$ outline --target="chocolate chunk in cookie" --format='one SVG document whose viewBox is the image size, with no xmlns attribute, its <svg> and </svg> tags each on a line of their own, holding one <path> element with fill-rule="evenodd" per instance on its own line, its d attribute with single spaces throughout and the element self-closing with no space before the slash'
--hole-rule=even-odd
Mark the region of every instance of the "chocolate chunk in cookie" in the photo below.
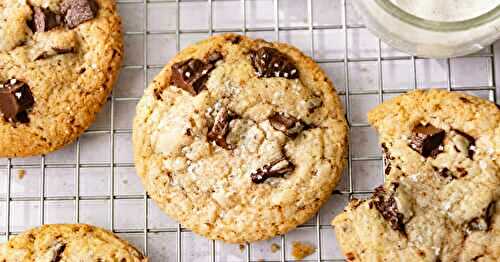
<svg viewBox="0 0 500 262">
<path fill-rule="evenodd" d="M 33 7 L 33 15 L 32 28 L 33 32 L 45 32 L 50 30 L 60 25 L 61 23 L 61 17 L 60 15 L 55 13 L 48 9 L 37 7 Z"/>
<path fill-rule="evenodd" d="M 443 141 L 445 137 L 445 131 L 441 129 L 437 128 L 430 124 L 425 125 L 419 124 L 413 128 L 412 133 L 410 144 L 411 148 L 419 153 L 424 157 L 430 157 L 434 158 L 443 151 Z"/>
<path fill-rule="evenodd" d="M 34 99 L 28 85 L 16 79 L 12 79 L 0 86 L 0 111 L 6 121 L 26 123 L 29 122 L 27 111 L 32 107 L 34 103 Z"/>
<path fill-rule="evenodd" d="M 270 123 L 273 128 L 284 133 L 289 137 L 293 137 L 297 136 L 300 132 L 306 128 L 308 126 L 298 119 L 292 116 L 282 112 L 277 112 L 272 114 L 269 118 Z"/>
<path fill-rule="evenodd" d="M 267 78 L 272 77 L 283 77 L 289 79 L 295 79 L 299 77 L 298 71 L 295 65 L 291 59 L 286 55 L 274 48 L 268 47 L 262 47 L 250 54 L 251 55 L 252 62 L 258 76 Z"/>
<path fill-rule="evenodd" d="M 207 55 L 206 60 L 209 63 L 214 64 L 218 61 L 222 59 L 223 59 L 223 55 L 219 52 L 215 51 L 217 52 L 213 52 Z"/>
<path fill-rule="evenodd" d="M 250 174 L 252 182 L 258 184 L 265 182 L 268 178 L 273 177 L 282 177 L 291 172 L 295 169 L 294 164 L 286 158 L 282 158 L 271 162 L 254 171 Z"/>
<path fill-rule="evenodd" d="M 62 260 L 62 255 L 64 252 L 66 248 L 66 244 L 58 242 L 57 242 L 46 252 L 50 253 L 48 254 L 51 259 L 48 261 L 54 262 L 58 262 Z"/>
<path fill-rule="evenodd" d="M 467 153 L 469 158 L 472 159 L 476 149 L 475 144 L 475 138 L 468 134 L 459 130 L 452 130 L 454 131 L 458 134 L 463 137 L 467 140 Z M 457 151 L 461 151 L 459 148 Z"/>
<path fill-rule="evenodd" d="M 231 149 L 234 147 L 226 142 L 226 137 L 229 130 L 229 124 L 232 118 L 229 111 L 226 107 L 221 107 L 215 118 L 215 122 L 210 130 L 207 135 L 207 139 L 210 141 L 214 141 L 217 145 L 226 149 Z"/>
<path fill-rule="evenodd" d="M 399 213 L 397 205 L 395 200 L 392 194 L 388 195 L 383 186 L 378 186 L 380 187 L 375 188 L 375 191 L 373 195 L 373 203 L 376 208 L 384 218 L 386 220 L 390 223 L 392 229 L 397 230 L 404 233 L 405 231 L 405 226 L 403 220 L 404 219 L 403 214 Z M 397 187 L 397 184 L 393 186 Z"/>
<path fill-rule="evenodd" d="M 493 216 L 495 212 L 496 202 L 492 201 L 484 211 L 484 213 L 479 217 L 477 217 L 471 220 L 467 225 L 467 226 L 466 230 L 470 232 L 471 231 L 486 231 L 490 229 L 491 224 Z"/>
<path fill-rule="evenodd" d="M 34 58 L 35 61 L 43 59 L 45 59 L 61 54 L 75 53 L 76 51 L 74 47 L 63 48 L 53 47 L 52 46 L 51 50 L 42 52 Z"/>
<path fill-rule="evenodd" d="M 172 84 L 188 92 L 194 96 L 206 88 L 205 85 L 206 81 L 208 80 L 209 74 L 215 67 L 215 63 L 221 59 L 223 55 L 218 52 L 215 52 L 208 55 L 205 62 L 199 59 L 193 58 L 180 62 L 176 63 L 172 65 L 172 69 L 171 84 Z"/>
<path fill-rule="evenodd" d="M 383 143 L 381 144 L 383 151 L 383 155 L 385 167 L 384 172 L 388 176 L 392 168 L 390 160 L 394 160 L 394 157 L 392 157 L 385 143 Z"/>
<path fill-rule="evenodd" d="M 61 11 L 64 15 L 64 21 L 69 28 L 72 29 L 83 23 L 92 19 L 96 17 L 98 10 L 98 4 L 93 0 L 64 0 L 61 5 Z"/>
</svg>

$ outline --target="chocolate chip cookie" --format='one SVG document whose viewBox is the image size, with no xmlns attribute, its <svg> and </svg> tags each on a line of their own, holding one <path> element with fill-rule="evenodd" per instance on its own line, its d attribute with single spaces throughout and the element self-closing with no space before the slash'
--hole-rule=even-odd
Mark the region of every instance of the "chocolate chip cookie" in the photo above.
<svg viewBox="0 0 500 262">
<path fill-rule="evenodd" d="M 13 237 L 6 243 L 0 245 L 0 261 L 9 262 L 18 262 L 41 261 L 53 262 L 66 261 L 109 261 L 134 262 L 147 261 L 147 259 L 136 249 L 128 243 L 105 230 L 93 226 L 82 224 L 54 224 L 52 225 L 45 225 L 38 228 L 31 229 L 19 235 Z"/>
<path fill-rule="evenodd" d="M 195 232 L 210 238 L 234 242 L 256 241 L 283 234 L 308 220 L 329 197 L 340 176 L 345 163 L 348 130 L 341 104 L 330 81 L 320 67 L 294 47 L 284 44 L 253 40 L 243 36 L 229 34 L 210 38 L 186 48 L 170 61 L 149 86 L 138 105 L 134 124 L 133 139 L 136 168 L 148 192 L 162 210 Z"/>
<path fill-rule="evenodd" d="M 51 152 L 75 140 L 93 121 L 97 112 L 105 102 L 117 77 L 123 53 L 121 23 L 113 0 L 33 0 L 29 1 L 5 0 L 0 2 L 0 157 L 27 156 Z"/>
<path fill-rule="evenodd" d="M 500 257 L 500 109 L 491 102 L 463 94 L 437 90 L 411 92 L 387 101 L 370 112 L 368 116 L 370 123 L 378 130 L 385 162 L 385 184 L 375 189 L 373 196 L 366 200 L 353 200 L 342 214 L 338 215 L 333 222 L 338 240 L 348 260 L 363 261 L 499 261 Z"/>
</svg>

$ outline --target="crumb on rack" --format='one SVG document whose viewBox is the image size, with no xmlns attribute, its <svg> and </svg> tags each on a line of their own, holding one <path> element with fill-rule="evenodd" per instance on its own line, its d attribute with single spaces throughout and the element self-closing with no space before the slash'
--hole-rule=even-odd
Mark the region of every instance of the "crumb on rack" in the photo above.
<svg viewBox="0 0 500 262">
<path fill-rule="evenodd" d="M 275 253 L 281 249 L 280 245 L 279 245 L 275 243 L 274 242 L 271 246 L 271 252 L 274 253 Z"/>
<path fill-rule="evenodd" d="M 17 173 L 18 180 L 19 178 L 20 180 L 23 179 L 26 173 L 27 172 L 23 169 L 19 169 Z"/>
<path fill-rule="evenodd" d="M 294 241 L 292 244 L 292 256 L 297 259 L 302 259 L 312 254 L 316 251 L 316 248 L 312 245 L 307 243 L 303 243 L 298 241 Z"/>
<path fill-rule="evenodd" d="M 240 252 L 244 252 L 245 250 L 245 245 L 243 244 L 239 244 L 239 246 Z"/>
</svg>

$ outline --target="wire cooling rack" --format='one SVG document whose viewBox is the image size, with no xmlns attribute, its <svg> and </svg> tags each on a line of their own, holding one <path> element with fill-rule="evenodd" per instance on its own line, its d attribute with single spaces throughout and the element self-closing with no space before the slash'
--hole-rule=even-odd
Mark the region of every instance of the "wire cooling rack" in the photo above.
<svg viewBox="0 0 500 262">
<path fill-rule="evenodd" d="M 89 223 L 106 228 L 132 242 L 155 261 L 291 261 L 292 241 L 306 242 L 317 247 L 316 252 L 305 259 L 309 261 L 344 261 L 329 222 L 352 197 L 362 198 L 368 196 L 374 187 L 383 182 L 383 163 L 375 132 L 366 122 L 366 112 L 383 100 L 412 89 L 435 87 L 456 91 L 464 91 L 494 101 L 500 93 L 494 78 L 500 71 L 494 64 L 500 57 L 500 43 L 479 53 L 461 58 L 434 60 L 410 56 L 392 49 L 371 35 L 356 16 L 348 0 L 207 0 L 176 1 L 160 0 L 117 0 L 125 29 L 126 57 L 119 81 L 96 123 L 73 144 L 46 156 L 19 159 L 0 159 L 0 243 L 28 228 L 47 223 Z M 285 236 L 241 246 L 207 240 L 194 234 L 163 214 L 145 193 L 134 171 L 131 140 L 131 122 L 137 102 L 148 83 L 174 54 L 188 44 L 211 35 L 226 32 L 235 32 L 255 37 L 292 43 L 314 58 L 325 70 L 333 80 L 345 106 L 350 127 L 350 149 L 347 168 L 335 194 L 314 218 Z M 282 248 L 276 252 L 271 251 L 272 242 Z"/>
</svg>

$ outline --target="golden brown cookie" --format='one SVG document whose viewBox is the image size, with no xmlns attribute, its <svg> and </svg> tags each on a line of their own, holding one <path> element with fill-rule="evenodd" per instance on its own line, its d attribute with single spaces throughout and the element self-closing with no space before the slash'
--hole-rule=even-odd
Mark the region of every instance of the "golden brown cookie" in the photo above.
<svg viewBox="0 0 500 262">
<path fill-rule="evenodd" d="M 147 260 L 141 253 L 127 242 L 119 238 L 107 231 L 93 226 L 82 224 L 53 224 L 51 225 L 45 225 L 38 228 L 31 229 L 17 236 L 13 237 L 6 243 L 0 245 L 0 261 L 9 262 L 52 261 L 56 262 L 61 261 L 104 261 L 137 262 L 146 262 Z"/>
<path fill-rule="evenodd" d="M 493 103 L 476 97 L 439 90 L 411 92 L 388 101 L 372 110 L 368 116 L 369 121 L 378 131 L 385 158 L 385 184 L 375 189 L 374 195 L 369 200 L 353 200 L 345 210 L 333 220 L 337 238 L 348 260 L 355 261 L 500 261 L 500 109 Z"/>
<path fill-rule="evenodd" d="M 195 232 L 210 238 L 234 242 L 257 241 L 285 233 L 310 219 L 328 198 L 340 177 L 345 163 L 348 130 L 341 103 L 330 81 L 317 64 L 294 47 L 284 44 L 253 40 L 243 36 L 230 34 L 210 38 L 186 48 L 170 61 L 150 85 L 137 106 L 133 136 L 136 169 L 149 194 L 164 211 Z"/>
<path fill-rule="evenodd" d="M 110 92 L 117 77 L 123 54 L 121 23 L 113 0 L 5 0 L 0 3 L 0 157 L 27 156 L 51 152 L 75 140 L 91 124 Z"/>
</svg>

